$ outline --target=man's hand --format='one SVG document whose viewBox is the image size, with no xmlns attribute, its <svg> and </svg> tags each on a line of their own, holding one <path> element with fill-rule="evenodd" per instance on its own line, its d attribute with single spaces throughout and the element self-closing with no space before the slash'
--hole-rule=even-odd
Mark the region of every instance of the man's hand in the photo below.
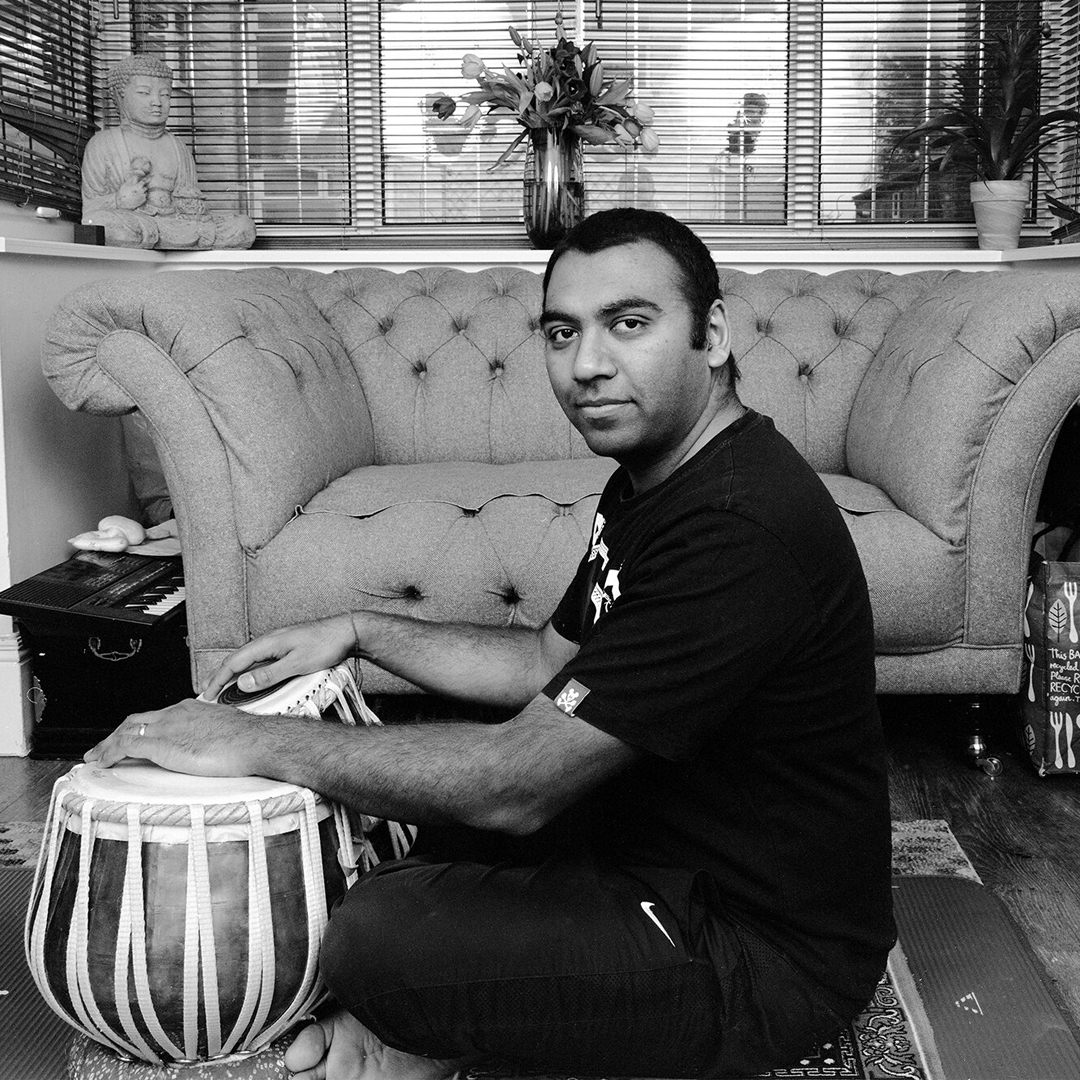
<svg viewBox="0 0 1080 1080">
<path fill-rule="evenodd" d="M 230 707 L 187 699 L 161 710 L 130 715 L 113 732 L 84 755 L 84 760 L 107 768 L 126 758 L 148 760 L 172 771 L 204 776 L 238 776 L 265 775 L 265 763 L 274 751 L 268 748 L 273 725 L 279 718 L 255 717 Z"/>
<path fill-rule="evenodd" d="M 226 659 L 202 690 L 202 698 L 212 701 L 233 678 L 240 675 L 239 688 L 246 692 L 262 689 L 296 676 L 320 671 L 334 667 L 353 653 L 356 643 L 352 618 L 347 614 L 278 630 L 262 636 L 243 646 Z"/>
</svg>

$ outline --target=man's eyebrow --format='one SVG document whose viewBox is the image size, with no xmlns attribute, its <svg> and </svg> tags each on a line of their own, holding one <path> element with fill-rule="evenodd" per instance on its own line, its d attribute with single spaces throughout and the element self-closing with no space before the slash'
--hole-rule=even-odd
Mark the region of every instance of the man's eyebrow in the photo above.
<svg viewBox="0 0 1080 1080">
<path fill-rule="evenodd" d="M 624 297 L 604 305 L 598 309 L 596 313 L 599 318 L 604 320 L 612 318 L 630 310 L 647 311 L 660 315 L 664 309 L 654 301 L 641 297 Z M 580 322 L 576 316 L 553 309 L 548 309 L 541 314 L 540 321 L 542 326 L 554 322 L 563 322 L 576 326 Z"/>
<path fill-rule="evenodd" d="M 655 302 L 642 297 L 626 297 L 614 301 L 600 308 L 597 313 L 602 318 L 611 318 L 629 310 L 646 310 L 659 315 L 663 310 L 661 306 Z"/>
<path fill-rule="evenodd" d="M 568 313 L 563 312 L 553 309 L 546 309 L 541 313 L 540 320 L 540 325 L 543 326 L 553 322 L 562 322 L 577 325 L 577 319 Z"/>
</svg>

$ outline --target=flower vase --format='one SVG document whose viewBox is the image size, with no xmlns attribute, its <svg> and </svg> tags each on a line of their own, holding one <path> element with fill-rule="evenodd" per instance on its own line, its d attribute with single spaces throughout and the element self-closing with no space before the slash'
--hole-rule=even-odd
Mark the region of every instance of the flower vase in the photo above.
<svg viewBox="0 0 1080 1080">
<path fill-rule="evenodd" d="M 547 129 L 537 129 L 530 132 L 525 163 L 523 208 L 526 233 L 533 246 L 540 249 L 550 249 L 585 216 L 585 199 L 581 140 L 577 136 Z"/>
</svg>

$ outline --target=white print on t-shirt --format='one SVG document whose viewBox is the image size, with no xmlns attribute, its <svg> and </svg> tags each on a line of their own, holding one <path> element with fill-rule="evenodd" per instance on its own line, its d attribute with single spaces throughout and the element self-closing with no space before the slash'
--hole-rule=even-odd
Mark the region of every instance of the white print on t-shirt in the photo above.
<svg viewBox="0 0 1080 1080">
<path fill-rule="evenodd" d="M 553 700 L 556 706 L 569 715 L 573 715 L 577 707 L 581 702 L 591 691 L 575 679 L 570 679 L 558 696 Z"/>
<path fill-rule="evenodd" d="M 605 523 L 605 519 L 602 514 L 597 513 L 594 519 L 592 543 L 587 561 L 594 561 L 599 554 L 602 560 L 602 568 L 606 569 L 608 561 L 608 549 L 602 538 L 602 533 Z"/>
<path fill-rule="evenodd" d="M 598 582 L 594 586 L 590 598 L 595 610 L 594 625 L 619 597 L 621 593 L 619 579 L 621 567 L 608 570 L 603 585 Z M 594 519 L 592 541 L 587 561 L 593 561 L 599 556 L 601 560 L 601 573 L 607 569 L 609 561 L 609 549 L 601 536 L 606 522 L 603 514 L 597 513 Z"/>
<path fill-rule="evenodd" d="M 595 585 L 591 595 L 591 600 L 595 608 L 594 625 L 621 595 L 619 580 L 619 567 L 608 571 L 603 587 L 599 584 Z"/>
</svg>

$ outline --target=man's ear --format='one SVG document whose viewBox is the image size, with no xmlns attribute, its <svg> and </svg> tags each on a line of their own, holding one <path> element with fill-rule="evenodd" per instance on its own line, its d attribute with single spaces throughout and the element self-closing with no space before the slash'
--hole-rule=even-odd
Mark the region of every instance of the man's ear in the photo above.
<svg viewBox="0 0 1080 1080">
<path fill-rule="evenodd" d="M 722 300 L 718 299 L 713 302 L 708 313 L 706 328 L 707 347 L 709 351 L 708 362 L 710 367 L 718 368 L 727 362 L 730 351 L 731 336 L 725 306 Z"/>
</svg>

